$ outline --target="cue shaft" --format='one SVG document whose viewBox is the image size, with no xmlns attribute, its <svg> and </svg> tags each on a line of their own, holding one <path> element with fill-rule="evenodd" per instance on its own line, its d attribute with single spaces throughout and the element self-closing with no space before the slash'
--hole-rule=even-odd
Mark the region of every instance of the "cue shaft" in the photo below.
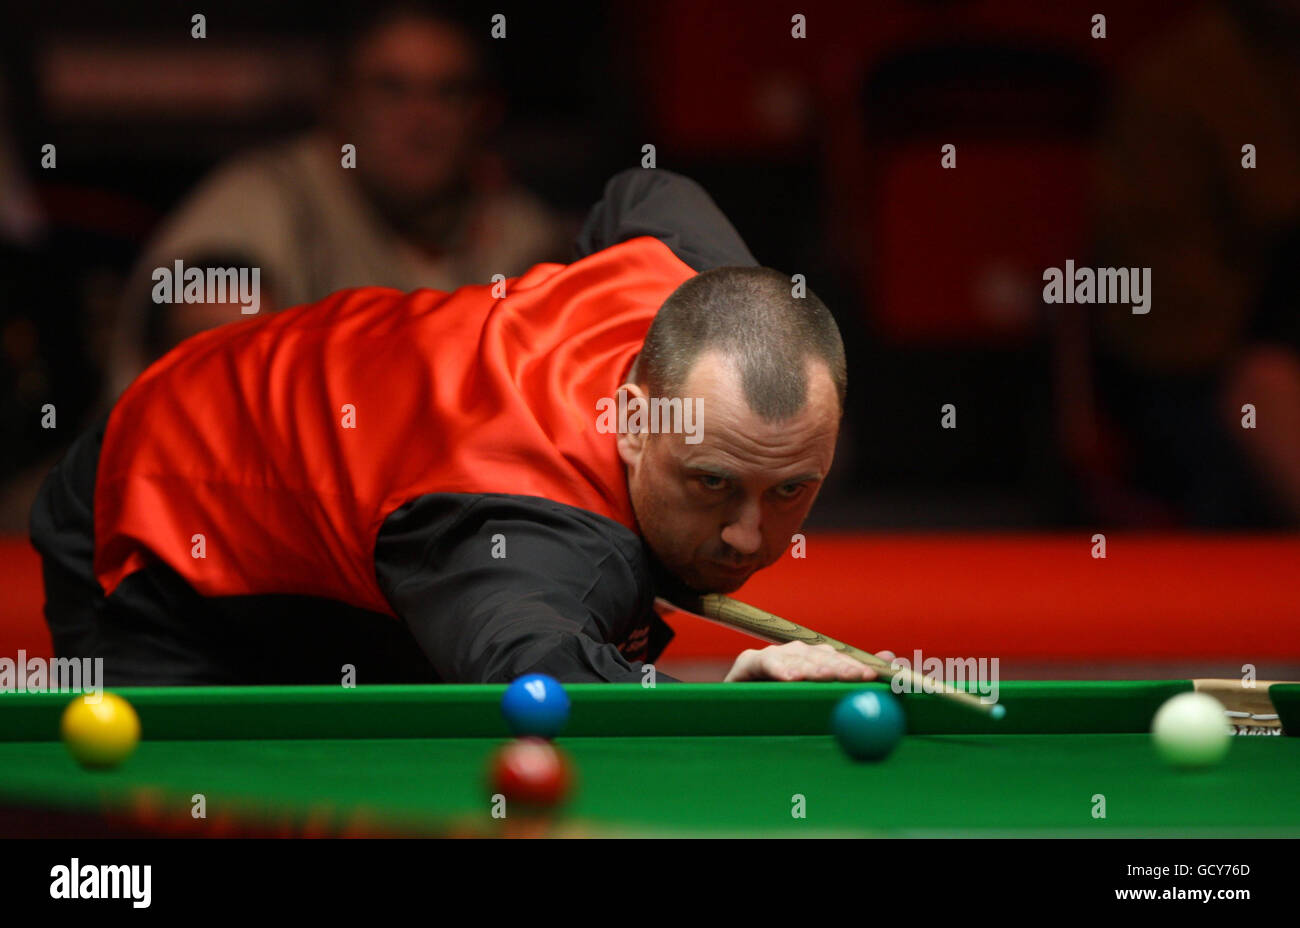
<svg viewBox="0 0 1300 928">
<path fill-rule="evenodd" d="M 775 643 L 802 641 L 810 645 L 824 644 L 869 666 L 888 681 L 900 676 L 908 681 L 911 692 L 931 692 L 936 685 L 942 687 L 936 693 L 953 701 L 987 714 L 993 714 L 993 706 L 984 704 L 976 695 L 954 689 L 948 684 L 928 679 L 911 668 L 897 668 L 882 658 L 750 605 L 721 594 L 708 594 L 700 598 L 700 615 L 717 623 L 743 631 L 762 639 Z"/>
</svg>

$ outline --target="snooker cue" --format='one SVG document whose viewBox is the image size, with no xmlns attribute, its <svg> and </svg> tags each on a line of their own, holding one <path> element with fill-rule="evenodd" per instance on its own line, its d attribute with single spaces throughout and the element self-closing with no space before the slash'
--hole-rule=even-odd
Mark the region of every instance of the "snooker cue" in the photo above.
<svg viewBox="0 0 1300 928">
<path fill-rule="evenodd" d="M 700 598 L 697 614 L 716 623 L 742 631 L 764 640 L 775 643 L 802 641 L 810 645 L 824 644 L 869 666 L 885 680 L 900 676 L 909 682 L 910 692 L 931 692 L 937 681 L 929 680 L 910 668 L 896 668 L 882 658 L 727 596 L 718 594 L 707 594 Z M 939 682 L 940 689 L 935 693 L 952 701 L 996 718 L 1004 717 L 1005 708 L 997 704 L 985 704 L 976 696 L 956 689 L 946 682 Z"/>
</svg>

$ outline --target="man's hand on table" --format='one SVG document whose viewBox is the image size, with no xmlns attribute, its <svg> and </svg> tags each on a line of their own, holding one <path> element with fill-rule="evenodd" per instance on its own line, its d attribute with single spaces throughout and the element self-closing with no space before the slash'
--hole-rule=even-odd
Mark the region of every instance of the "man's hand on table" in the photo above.
<svg viewBox="0 0 1300 928">
<path fill-rule="evenodd" d="M 875 680 L 878 674 L 871 668 L 825 644 L 812 646 L 796 641 L 759 649 L 746 650 L 739 655 L 723 682 L 736 682 L 761 680 L 790 681 L 836 681 L 851 682 Z M 881 651 L 876 654 L 885 661 L 892 661 L 896 655 L 889 651 Z"/>
</svg>

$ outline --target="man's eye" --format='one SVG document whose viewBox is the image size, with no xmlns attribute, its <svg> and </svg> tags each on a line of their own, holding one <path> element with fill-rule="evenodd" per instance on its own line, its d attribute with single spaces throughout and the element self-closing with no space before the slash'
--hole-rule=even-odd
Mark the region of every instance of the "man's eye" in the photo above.
<svg viewBox="0 0 1300 928">
<path fill-rule="evenodd" d="M 720 490 L 725 488 L 726 484 L 726 479 L 715 475 L 702 475 L 696 478 L 701 486 L 708 490 Z"/>
<path fill-rule="evenodd" d="M 805 484 L 801 483 L 793 483 L 780 486 L 777 490 L 778 495 L 785 499 L 792 499 L 798 496 L 804 488 Z"/>
</svg>

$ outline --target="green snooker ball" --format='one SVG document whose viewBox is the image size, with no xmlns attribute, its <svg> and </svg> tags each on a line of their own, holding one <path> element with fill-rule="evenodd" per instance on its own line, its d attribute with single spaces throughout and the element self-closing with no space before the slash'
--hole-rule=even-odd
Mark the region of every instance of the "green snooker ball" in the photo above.
<svg viewBox="0 0 1300 928">
<path fill-rule="evenodd" d="M 1160 707 L 1153 719 L 1152 732 L 1157 753 L 1165 762 L 1178 767 L 1202 767 L 1217 764 L 1225 757 L 1230 745 L 1229 725 L 1224 705 L 1205 693 L 1189 692 L 1171 698 Z"/>
</svg>

